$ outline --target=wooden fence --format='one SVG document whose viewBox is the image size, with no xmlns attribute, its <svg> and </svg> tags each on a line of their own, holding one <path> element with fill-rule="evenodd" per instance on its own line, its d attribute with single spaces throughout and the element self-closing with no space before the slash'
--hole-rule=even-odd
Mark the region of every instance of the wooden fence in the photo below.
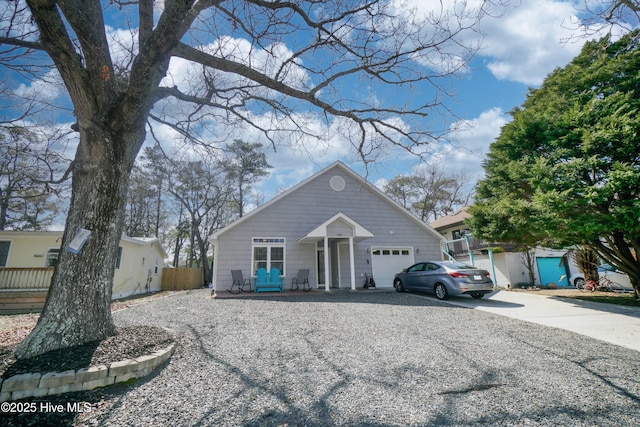
<svg viewBox="0 0 640 427">
<path fill-rule="evenodd" d="M 203 277 L 203 268 L 164 268 L 162 272 L 162 281 L 161 290 L 181 290 L 194 289 L 203 287 L 204 280 Z"/>
<path fill-rule="evenodd" d="M 54 269 L 53 267 L 44 267 L 42 268 L 0 268 L 0 290 L 18 290 L 49 289 Z"/>
<path fill-rule="evenodd" d="M 54 268 L 0 268 L 0 314 L 9 314 L 41 311 L 44 304 L 53 273 Z M 162 290 L 181 290 L 201 288 L 203 284 L 203 273 L 202 268 L 164 268 L 162 274 Z"/>
</svg>

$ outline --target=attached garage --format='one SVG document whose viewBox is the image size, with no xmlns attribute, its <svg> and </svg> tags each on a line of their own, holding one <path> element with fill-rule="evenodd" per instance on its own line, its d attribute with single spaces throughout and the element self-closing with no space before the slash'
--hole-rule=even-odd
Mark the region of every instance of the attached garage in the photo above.
<svg viewBox="0 0 640 427">
<path fill-rule="evenodd" d="M 407 247 L 374 247 L 371 249 L 372 257 L 372 273 L 376 283 L 376 287 L 393 287 L 393 279 L 395 274 L 414 264 L 413 248 Z"/>
</svg>

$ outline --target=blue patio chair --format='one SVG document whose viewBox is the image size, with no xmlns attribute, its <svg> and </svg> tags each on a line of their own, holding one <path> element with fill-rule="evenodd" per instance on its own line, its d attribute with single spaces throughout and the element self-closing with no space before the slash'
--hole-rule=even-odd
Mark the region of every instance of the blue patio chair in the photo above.
<svg viewBox="0 0 640 427">
<path fill-rule="evenodd" d="M 264 268 L 258 268 L 256 271 L 256 279 L 254 283 L 254 292 L 259 292 L 263 289 L 270 286 L 270 284 L 268 278 L 267 270 Z"/>
<path fill-rule="evenodd" d="M 270 270 L 269 277 L 270 283 L 271 283 L 273 287 L 277 287 L 280 292 L 284 292 L 284 284 L 282 279 L 280 279 L 280 271 L 279 269 L 274 267 Z"/>
</svg>

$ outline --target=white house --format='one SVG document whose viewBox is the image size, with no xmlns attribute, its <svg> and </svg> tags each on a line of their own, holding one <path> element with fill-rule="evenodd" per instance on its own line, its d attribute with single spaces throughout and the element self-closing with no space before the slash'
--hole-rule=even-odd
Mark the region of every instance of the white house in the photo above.
<svg viewBox="0 0 640 427">
<path fill-rule="evenodd" d="M 0 231 L 0 290 L 47 289 L 51 279 L 51 275 L 61 249 L 62 231 Z M 120 241 L 113 286 L 113 299 L 138 294 L 161 290 L 161 278 L 164 259 L 168 256 L 156 238 L 134 238 L 123 235 Z"/>
<path fill-rule="evenodd" d="M 242 270 L 245 278 L 254 276 L 258 268 L 277 268 L 282 272 L 286 289 L 300 269 L 310 269 L 309 281 L 312 287 L 327 290 L 334 288 L 356 289 L 363 286 L 365 275 L 373 277 L 378 288 L 392 288 L 394 274 L 422 259 L 442 259 L 440 244 L 444 239 L 439 233 L 395 202 L 344 164 L 338 161 L 323 169 L 257 209 L 210 236 L 214 249 L 214 285 L 217 290 L 229 289 L 232 282 L 231 270 Z"/>
</svg>

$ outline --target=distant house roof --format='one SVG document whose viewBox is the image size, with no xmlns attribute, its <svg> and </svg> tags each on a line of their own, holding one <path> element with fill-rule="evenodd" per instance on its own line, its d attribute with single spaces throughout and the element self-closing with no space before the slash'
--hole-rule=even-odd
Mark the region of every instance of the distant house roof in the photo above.
<svg viewBox="0 0 640 427">
<path fill-rule="evenodd" d="M 0 237 L 10 238 L 11 237 L 61 237 L 63 236 L 64 231 L 56 230 L 49 231 L 7 230 L 2 230 L 0 233 Z M 120 240 L 141 246 L 153 246 L 155 243 L 165 259 L 168 255 L 157 238 L 153 237 L 130 237 L 123 233 Z"/>
<path fill-rule="evenodd" d="M 0 230 L 0 235 L 7 237 L 51 237 L 62 236 L 63 231 L 36 231 L 14 230 Z"/>
<path fill-rule="evenodd" d="M 464 220 L 470 218 L 470 214 L 468 212 L 468 207 L 464 207 L 454 214 L 441 217 L 435 220 L 429 224 L 431 227 L 439 231 L 451 227 L 459 225 L 464 225 Z"/>
<path fill-rule="evenodd" d="M 123 233 L 121 237 L 121 240 L 129 242 L 137 245 L 144 246 L 152 246 L 156 245 L 164 258 L 168 258 L 168 255 L 157 238 L 153 237 L 134 237 L 128 236 Z"/>
</svg>

